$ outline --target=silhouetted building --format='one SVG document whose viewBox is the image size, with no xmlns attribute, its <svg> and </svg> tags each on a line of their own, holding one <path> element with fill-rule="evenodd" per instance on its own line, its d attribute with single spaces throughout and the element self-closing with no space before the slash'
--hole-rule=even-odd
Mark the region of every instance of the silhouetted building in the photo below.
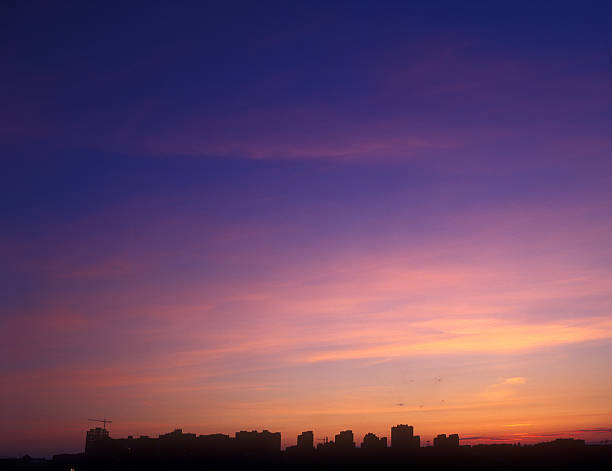
<svg viewBox="0 0 612 471">
<path fill-rule="evenodd" d="M 378 438 L 375 434 L 371 433 L 367 433 L 364 437 L 361 447 L 364 450 L 369 450 L 367 451 L 386 449 L 387 447 L 387 437 Z"/>
<path fill-rule="evenodd" d="M 391 447 L 396 451 L 403 451 L 420 448 L 420 436 L 413 434 L 413 426 L 402 424 L 400 424 L 391 428 Z"/>
<path fill-rule="evenodd" d="M 160 434 L 159 437 L 161 439 L 173 439 L 178 440 L 186 438 L 195 438 L 196 436 L 197 435 L 191 433 L 185 434 L 183 434 L 182 429 L 176 429 L 172 432 L 170 432 L 166 434 Z M 130 438 L 132 437 L 127 437 Z"/>
<path fill-rule="evenodd" d="M 96 427 L 87 431 L 86 436 L 86 444 L 92 442 L 99 440 L 110 439 L 109 433 L 107 430 L 100 427 Z"/>
<path fill-rule="evenodd" d="M 298 435 L 298 444 L 280 453 L 281 433 L 249 431 L 237 432 L 235 437 L 219 434 L 197 436 L 178 429 L 155 438 L 144 436 L 113 439 L 104 428 L 89 429 L 86 436 L 86 453 L 54 455 L 53 466 L 44 469 L 65 469 L 114 470 L 213 469 L 225 470 L 260 469 L 270 471 L 285 469 L 317 469 L 321 471 L 339 469 L 361 470 L 382 467 L 391 469 L 409 466 L 414 469 L 450 469 L 475 471 L 487 469 L 514 469 L 538 471 L 545 469 L 597 471 L 612 468 L 612 445 L 587 445 L 584 440 L 567 438 L 534 445 L 486 444 L 460 446 L 459 436 L 440 434 L 433 441 L 434 447 L 419 448 L 409 454 L 403 451 L 420 443 L 413 433 L 413 427 L 406 425 L 399 425 L 391 429 L 394 439 L 392 449 L 388 449 L 386 436 L 381 438 L 370 432 L 365 435 L 360 449 L 356 449 L 352 430 L 345 430 L 335 436 L 335 440 L 317 444 L 316 452 L 312 447 L 314 440 L 312 430 Z M 26 458 L 17 460 L 0 460 L 0 469 L 28 469 L 36 461 Z"/>
<path fill-rule="evenodd" d="M 166 456 L 191 456 L 195 454 L 197 450 L 196 434 L 190 433 L 183 434 L 182 429 L 175 429 L 174 431 L 166 434 L 160 434 L 157 442 L 161 455 Z"/>
<path fill-rule="evenodd" d="M 338 450 L 346 450 L 350 449 L 355 448 L 354 438 L 352 430 L 347 430 L 345 431 L 341 431 L 339 434 L 335 435 L 335 448 Z"/>
<path fill-rule="evenodd" d="M 211 434 L 198 436 L 196 440 L 198 449 L 202 454 L 225 454 L 231 451 L 231 447 L 233 442 L 229 435 L 221 434 Z"/>
<path fill-rule="evenodd" d="M 281 436 L 280 432 L 273 433 L 266 430 L 262 432 L 252 431 L 251 432 L 245 431 L 236 432 L 235 439 L 236 450 L 240 452 L 259 453 L 269 453 L 280 452 L 281 444 Z"/>
<path fill-rule="evenodd" d="M 323 452 L 332 450 L 334 447 L 334 443 L 333 441 L 329 441 L 327 437 L 326 436 L 324 440 L 322 443 L 318 443 L 316 447 L 317 451 Z"/>
<path fill-rule="evenodd" d="M 459 448 L 459 438 L 458 434 L 452 434 L 447 437 L 446 434 L 440 434 L 434 438 L 434 447 L 441 448 Z"/>
<path fill-rule="evenodd" d="M 87 432 L 85 454 L 91 457 L 117 458 L 130 456 L 138 459 L 163 458 L 183 458 L 188 459 L 207 456 L 228 456 L 236 452 L 250 452 L 250 454 L 267 453 L 273 450 L 280 451 L 280 433 L 273 434 L 267 431 L 261 433 L 255 432 L 237 432 L 238 439 L 232 438 L 228 435 L 221 434 L 203 435 L 198 436 L 192 433 L 183 433 L 181 429 L 176 429 L 170 433 L 160 434 L 158 438 L 152 438 L 143 435 L 138 438 L 131 437 L 118 439 L 111 439 L 107 431 L 103 429 L 93 429 Z"/>
<path fill-rule="evenodd" d="M 314 450 L 314 438 L 313 431 L 306 431 L 297 436 L 297 448 L 300 450 Z"/>
<path fill-rule="evenodd" d="M 568 438 L 560 438 L 553 441 L 547 442 L 539 443 L 534 446 L 539 447 L 549 447 L 566 450 L 573 450 L 583 448 L 585 447 L 585 440 L 580 439 Z"/>
<path fill-rule="evenodd" d="M 86 439 L 85 452 L 91 454 L 101 454 L 106 452 L 109 450 L 111 443 L 109 432 L 105 429 L 100 427 L 96 427 L 87 431 L 86 435 Z"/>
</svg>

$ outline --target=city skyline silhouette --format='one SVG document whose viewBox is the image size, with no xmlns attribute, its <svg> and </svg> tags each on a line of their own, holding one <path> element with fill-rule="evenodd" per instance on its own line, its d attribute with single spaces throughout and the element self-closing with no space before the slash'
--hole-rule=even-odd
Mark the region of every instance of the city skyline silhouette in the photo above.
<svg viewBox="0 0 612 471">
<path fill-rule="evenodd" d="M 226 437 L 280 446 L 279 463 L 290 467 L 294 445 L 313 442 L 331 453 L 314 459 L 331 464 L 341 448 L 356 462 L 388 454 L 388 466 L 440 466 L 458 443 L 464 466 L 486 451 L 503 468 L 528 459 L 537 443 L 552 442 L 555 449 L 583 440 L 585 463 L 606 450 L 612 435 L 612 101 L 610 58 L 612 3 L 608 0 L 537 2 L 525 0 L 393 0 L 261 1 L 159 0 L 151 2 L 11 0 L 0 2 L 0 427 L 0 458 L 30 466 L 63 467 L 54 455 L 81 460 L 89 427 L 107 429 L 113 441 L 142 436 L 158 438 L 179 429 L 221 448 Z M 394 462 L 392 444 L 400 439 L 418 452 L 413 461 Z M 550 453 L 538 447 L 532 458 Z"/>
<path fill-rule="evenodd" d="M 281 449 L 281 433 L 266 430 L 238 431 L 232 436 L 220 433 L 199 435 L 178 429 L 153 437 L 144 435 L 113 438 L 106 427 L 108 421 L 103 419 L 104 426 L 88 429 L 86 436 L 85 449 L 79 454 L 55 454 L 51 460 L 37 459 L 26 455 L 18 459 L 0 459 L 2 469 L 79 469 L 83 470 L 118 469 L 170 469 L 178 466 L 190 469 L 212 468 L 225 469 L 284 469 L 288 467 L 331 469 L 345 468 L 368 469 L 372 466 L 426 465 L 431 469 L 444 469 L 451 464 L 457 469 L 489 469 L 503 461 L 507 467 L 523 469 L 540 469 L 544 466 L 552 466 L 556 469 L 604 469 L 612 463 L 612 444 L 586 444 L 584 440 L 561 438 L 535 444 L 497 444 L 461 445 L 459 434 L 438 434 L 433 441 L 433 445 L 421 446 L 419 435 L 415 435 L 413 425 L 401 424 L 391 427 L 391 443 L 384 437 L 378 437 L 372 433 L 366 433 L 359 448 L 355 442 L 353 430 L 339 431 L 332 439 L 316 440 L 313 431 L 304 431 L 297 436 L 295 445 Z"/>
</svg>

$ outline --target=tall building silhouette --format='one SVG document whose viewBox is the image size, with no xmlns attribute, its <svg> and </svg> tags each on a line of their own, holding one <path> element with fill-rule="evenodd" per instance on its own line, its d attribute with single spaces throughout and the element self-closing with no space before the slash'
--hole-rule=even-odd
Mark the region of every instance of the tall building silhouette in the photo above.
<svg viewBox="0 0 612 471">
<path fill-rule="evenodd" d="M 339 450 L 346 450 L 350 449 L 355 448 L 354 438 L 352 430 L 347 430 L 345 431 L 341 431 L 339 434 L 335 435 L 335 448 Z"/>
<path fill-rule="evenodd" d="M 313 431 L 306 431 L 297 436 L 297 448 L 300 450 L 314 450 L 314 438 Z"/>
<path fill-rule="evenodd" d="M 414 449 L 418 449 L 420 446 L 420 436 L 413 434 L 413 426 L 403 424 L 399 424 L 391 428 L 391 447 L 397 451 L 404 451 Z"/>
<path fill-rule="evenodd" d="M 108 430 L 100 427 L 96 427 L 91 429 L 87 431 L 86 436 L 86 442 L 85 449 L 86 453 L 92 453 L 101 452 L 107 448 L 110 441 L 110 436 Z"/>
</svg>

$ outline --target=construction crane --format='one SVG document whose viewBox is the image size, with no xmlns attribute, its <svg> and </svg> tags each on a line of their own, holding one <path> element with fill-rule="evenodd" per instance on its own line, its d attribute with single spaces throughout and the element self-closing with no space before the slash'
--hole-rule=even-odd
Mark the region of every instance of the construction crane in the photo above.
<svg viewBox="0 0 612 471">
<path fill-rule="evenodd" d="M 88 419 L 89 421 L 102 422 L 104 430 L 106 430 L 106 424 L 109 423 L 109 424 L 113 422 L 109 419 L 103 418 L 105 419 Z"/>
</svg>

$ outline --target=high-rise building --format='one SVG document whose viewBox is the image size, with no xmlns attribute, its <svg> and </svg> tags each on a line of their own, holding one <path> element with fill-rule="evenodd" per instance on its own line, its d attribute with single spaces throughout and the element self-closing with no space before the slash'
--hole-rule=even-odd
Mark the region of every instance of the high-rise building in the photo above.
<svg viewBox="0 0 612 471">
<path fill-rule="evenodd" d="M 105 428 L 97 427 L 87 431 L 86 435 L 86 439 L 85 452 L 91 454 L 101 453 L 107 450 L 111 441 L 109 433 Z"/>
<path fill-rule="evenodd" d="M 396 450 L 401 450 L 418 449 L 420 446 L 420 436 L 413 434 L 413 426 L 402 424 L 400 424 L 391 428 L 391 447 Z"/>
<path fill-rule="evenodd" d="M 86 438 L 86 443 L 92 441 L 103 439 L 107 439 L 110 438 L 108 430 L 104 429 L 100 427 L 96 427 L 87 431 Z"/>
<path fill-rule="evenodd" d="M 341 431 L 339 434 L 335 435 L 335 448 L 343 450 L 348 449 L 355 448 L 354 438 L 352 430 L 347 430 L 345 431 Z"/>
<path fill-rule="evenodd" d="M 297 436 L 297 448 L 301 450 L 312 450 L 314 447 L 314 438 L 313 431 L 306 431 Z"/>
</svg>

